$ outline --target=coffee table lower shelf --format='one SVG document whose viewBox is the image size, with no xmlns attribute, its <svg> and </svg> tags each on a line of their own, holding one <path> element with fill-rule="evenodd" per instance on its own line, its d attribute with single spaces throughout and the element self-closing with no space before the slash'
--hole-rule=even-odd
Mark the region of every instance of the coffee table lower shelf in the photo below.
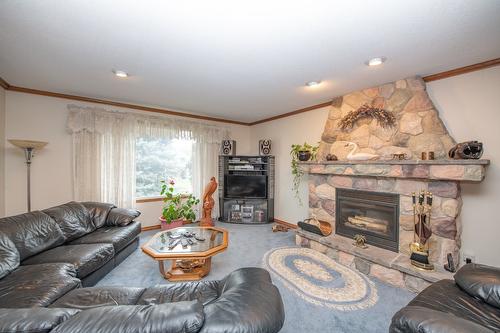
<svg viewBox="0 0 500 333">
<path fill-rule="evenodd" d="M 164 277 L 166 279 L 172 282 L 185 281 L 194 281 L 202 279 L 205 276 L 209 274 L 211 267 L 211 257 L 203 259 L 176 259 L 158 260 L 160 272 Z M 170 269 L 167 272 L 165 266 L 165 261 L 170 261 L 171 263 Z"/>
</svg>

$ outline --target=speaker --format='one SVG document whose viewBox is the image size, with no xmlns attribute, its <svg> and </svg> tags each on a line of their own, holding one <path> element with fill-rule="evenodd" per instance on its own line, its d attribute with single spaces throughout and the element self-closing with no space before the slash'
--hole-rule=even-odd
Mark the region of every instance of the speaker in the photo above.
<svg viewBox="0 0 500 333">
<path fill-rule="evenodd" d="M 236 141 L 232 140 L 222 140 L 221 150 L 221 154 L 224 155 L 235 155 L 236 153 Z"/>
<path fill-rule="evenodd" d="M 259 143 L 259 155 L 263 156 L 272 154 L 271 153 L 271 140 L 265 139 L 267 140 L 260 140 Z"/>
</svg>

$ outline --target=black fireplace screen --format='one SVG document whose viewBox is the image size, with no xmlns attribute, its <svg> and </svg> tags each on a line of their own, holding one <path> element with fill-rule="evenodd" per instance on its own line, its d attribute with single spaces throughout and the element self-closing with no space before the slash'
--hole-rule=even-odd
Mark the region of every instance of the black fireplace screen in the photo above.
<svg viewBox="0 0 500 333">
<path fill-rule="evenodd" d="M 336 189 L 336 233 L 340 235 L 352 238 L 357 234 L 365 235 L 367 243 L 396 252 L 398 252 L 399 230 L 399 195 L 395 194 L 343 189 Z"/>
</svg>

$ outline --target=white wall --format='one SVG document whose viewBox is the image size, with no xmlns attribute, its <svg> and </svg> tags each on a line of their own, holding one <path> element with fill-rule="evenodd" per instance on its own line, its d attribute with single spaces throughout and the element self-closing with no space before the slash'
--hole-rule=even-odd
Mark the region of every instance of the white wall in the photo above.
<svg viewBox="0 0 500 333">
<path fill-rule="evenodd" d="M 499 215 L 500 201 L 500 66 L 428 83 L 428 92 L 440 113 L 451 135 L 459 142 L 474 140 L 478 140 L 483 142 L 485 150 L 483 157 L 491 160 L 491 164 L 488 168 L 485 180 L 479 184 L 462 184 L 462 193 L 463 205 L 461 219 L 463 228 L 462 239 L 462 253 L 468 253 L 476 256 L 478 262 L 489 264 L 500 267 L 500 219 Z"/>
<path fill-rule="evenodd" d="M 272 154 L 276 156 L 275 185 L 275 218 L 291 223 L 295 223 L 308 217 L 308 193 L 306 177 L 304 177 L 299 189 L 303 204 L 301 207 L 292 190 L 291 158 L 290 153 L 291 145 L 307 142 L 313 144 L 319 143 L 330 108 L 326 107 L 292 116 L 252 126 L 251 133 L 251 142 L 258 142 L 259 139 L 272 139 Z M 254 152 L 257 153 L 257 146 Z"/>
<path fill-rule="evenodd" d="M 72 104 L 93 106 L 97 104 L 78 102 L 64 99 L 7 91 L 6 96 L 6 131 L 2 138 L 13 139 L 30 139 L 50 142 L 49 144 L 35 156 L 32 166 L 32 210 L 46 208 L 72 200 L 72 152 L 71 135 L 66 131 L 67 105 Z M 5 202 L 5 215 L 11 215 L 26 212 L 26 168 L 23 152 L 7 142 L 3 146 L 5 150 L 5 189 L 6 193 Z M 232 138 L 237 141 L 238 153 L 245 154 L 249 153 L 249 145 L 250 130 L 248 126 L 221 124 L 230 128 Z M 143 216 L 142 221 L 144 225 L 150 225 L 157 224 L 157 218 L 160 213 L 161 203 L 156 203 L 156 208 L 154 204 L 139 204 L 139 209 L 143 210 Z M 102 107 L 110 109 L 119 109 L 132 112 L 137 111 L 126 109 L 100 105 Z M 155 216 L 154 222 L 150 220 Z"/>
<path fill-rule="evenodd" d="M 5 98 L 6 93 L 3 87 L 0 87 L 0 216 L 3 216 L 5 212 L 5 162 L 4 164 L 5 156 Z"/>
</svg>

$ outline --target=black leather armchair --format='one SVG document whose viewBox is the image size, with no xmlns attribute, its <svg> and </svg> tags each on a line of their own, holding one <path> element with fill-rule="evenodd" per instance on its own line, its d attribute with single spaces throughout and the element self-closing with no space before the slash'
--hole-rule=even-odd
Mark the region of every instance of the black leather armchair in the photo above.
<svg viewBox="0 0 500 333">
<path fill-rule="evenodd" d="M 467 264 L 456 273 L 453 280 L 442 280 L 435 283 L 424 290 L 404 308 L 394 315 L 390 328 L 390 333 L 405 333 L 409 332 L 422 333 L 434 333 L 443 332 L 456 333 L 475 332 L 479 333 L 486 332 L 500 332 L 500 269 L 483 265 L 473 264 Z"/>
</svg>

